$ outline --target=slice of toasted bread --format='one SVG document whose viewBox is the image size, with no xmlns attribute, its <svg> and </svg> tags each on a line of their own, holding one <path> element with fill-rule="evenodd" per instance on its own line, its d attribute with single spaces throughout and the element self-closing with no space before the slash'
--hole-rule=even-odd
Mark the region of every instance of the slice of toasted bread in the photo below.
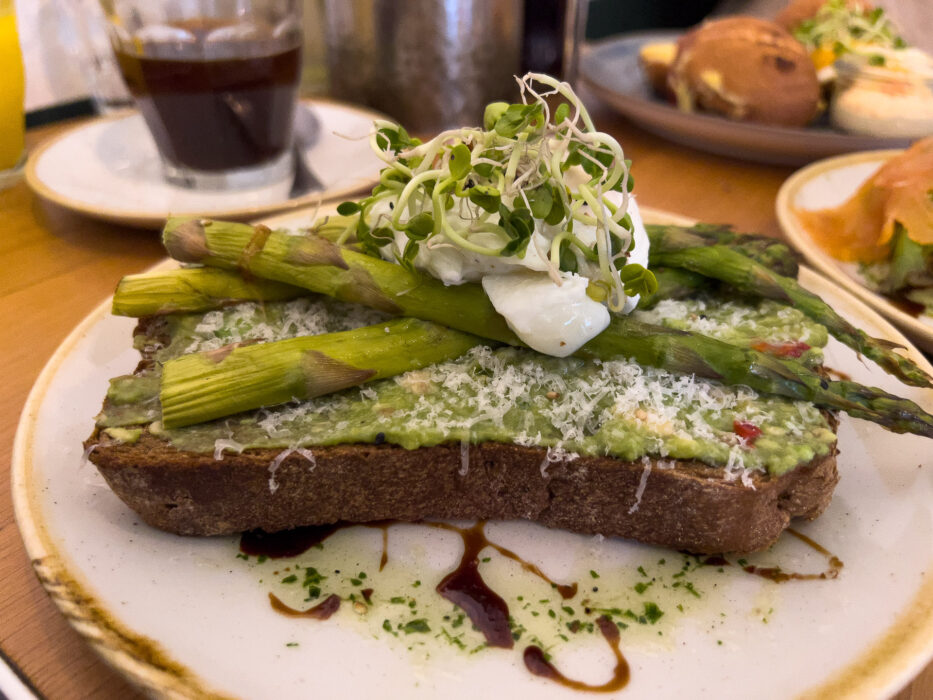
<svg viewBox="0 0 933 700">
<path fill-rule="evenodd" d="M 815 518 L 828 506 L 837 480 L 835 449 L 776 477 L 764 471 L 748 471 L 745 483 L 724 469 L 693 460 L 649 459 L 626 461 L 610 457 L 582 456 L 566 461 L 541 448 L 489 442 L 475 445 L 447 444 L 411 450 L 389 444 L 354 444 L 310 446 L 310 450 L 248 449 L 239 454 L 183 451 L 144 428 L 139 440 L 123 444 L 100 426 L 85 443 L 89 456 L 115 493 L 148 524 L 181 535 L 225 535 L 258 528 L 271 532 L 307 525 L 385 520 L 464 519 L 525 519 L 577 532 L 622 537 L 696 553 L 745 552 L 763 549 L 775 541 L 793 517 Z M 135 373 L 145 372 L 156 361 L 155 350 L 172 340 L 164 317 L 141 318 L 135 332 L 142 357 Z M 831 414 L 823 414 L 834 430 L 836 421 Z"/>
<path fill-rule="evenodd" d="M 547 462 L 545 450 L 498 443 L 475 444 L 465 455 L 459 444 L 407 450 L 395 446 L 354 444 L 314 448 L 311 453 L 293 453 L 278 461 L 280 450 L 250 450 L 216 459 L 210 454 L 182 452 L 147 432 L 135 444 L 120 444 L 97 432 L 86 443 L 96 446 L 89 456 L 116 494 L 148 524 L 183 535 L 223 535 L 258 528 L 271 532 L 305 525 L 352 521 L 447 519 L 526 519 L 576 532 L 629 538 L 647 543 L 700 553 L 757 551 L 771 545 L 794 517 L 815 518 L 827 507 L 838 478 L 834 451 L 775 478 L 761 472 L 752 477 L 751 487 L 725 477 L 725 470 L 694 461 L 653 460 L 623 461 L 606 457 L 581 457 L 571 462 Z"/>
</svg>

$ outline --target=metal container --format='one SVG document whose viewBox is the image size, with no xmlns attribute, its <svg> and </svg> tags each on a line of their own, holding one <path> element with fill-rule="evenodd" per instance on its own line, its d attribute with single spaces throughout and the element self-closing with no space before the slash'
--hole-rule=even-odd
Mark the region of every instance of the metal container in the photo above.
<svg viewBox="0 0 933 700">
<path fill-rule="evenodd" d="M 325 24 L 330 94 L 337 98 L 366 104 L 389 114 L 411 131 L 425 133 L 460 125 L 481 123 L 484 106 L 491 101 L 516 99 L 517 86 L 513 77 L 520 71 L 523 0 L 326 0 Z"/>
</svg>

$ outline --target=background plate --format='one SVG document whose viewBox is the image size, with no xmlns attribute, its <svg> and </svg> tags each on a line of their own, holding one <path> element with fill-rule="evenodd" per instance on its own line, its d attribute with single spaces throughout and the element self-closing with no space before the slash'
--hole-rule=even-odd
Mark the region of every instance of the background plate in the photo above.
<svg viewBox="0 0 933 700">
<path fill-rule="evenodd" d="M 858 264 L 842 262 L 825 253 L 815 242 L 793 213 L 794 209 L 820 209 L 839 205 L 851 196 L 885 161 L 901 152 L 896 150 L 852 154 L 815 163 L 795 173 L 781 186 L 776 201 L 776 213 L 782 228 L 793 246 L 799 250 L 811 264 L 835 282 L 857 296 L 904 330 L 916 343 L 929 352 L 933 352 L 933 318 L 913 316 L 897 307 L 887 298 L 867 288 L 857 274 Z"/>
<path fill-rule="evenodd" d="M 210 692 L 256 698 L 357 697 L 463 698 L 525 696 L 567 698 L 579 695 L 528 673 L 522 665 L 521 647 L 466 655 L 432 639 L 422 648 L 413 637 L 378 635 L 387 596 L 413 591 L 412 579 L 423 581 L 426 594 L 455 563 L 461 550 L 456 536 L 417 525 L 392 525 L 389 536 L 389 563 L 384 574 L 376 573 L 381 545 L 378 531 L 358 527 L 340 532 L 324 551 L 348 558 L 344 571 L 366 569 L 381 601 L 369 621 L 346 605 L 328 622 L 281 617 L 269 608 L 267 592 L 289 593 L 279 581 L 288 562 L 247 563 L 237 558 L 237 538 L 180 538 L 141 525 L 82 458 L 81 442 L 89 434 L 109 377 L 133 370 L 139 355 L 129 347 L 134 320 L 109 316 L 106 302 L 79 325 L 48 363 L 27 401 L 14 446 L 12 491 L 18 524 L 38 577 L 69 620 L 108 661 L 134 681 L 160 696 L 196 696 Z M 821 519 L 797 527 L 846 562 L 838 579 L 777 584 L 744 573 L 738 566 L 702 568 L 692 579 L 702 596 L 659 599 L 666 615 L 656 624 L 623 631 L 622 648 L 631 668 L 631 681 L 620 698 L 744 698 L 752 686 L 758 698 L 784 698 L 808 693 L 837 697 L 876 697 L 896 691 L 923 667 L 933 649 L 933 486 L 930 440 L 890 434 L 874 425 L 841 417 L 839 432 L 841 482 L 831 505 Z M 641 565 L 651 574 L 680 566 L 681 554 L 628 542 L 581 536 L 519 522 L 489 524 L 489 536 L 532 561 L 558 581 L 578 580 L 585 589 L 568 603 L 579 608 L 591 585 L 638 606 L 645 598 L 631 589 Z M 559 669 L 595 684 L 605 680 L 613 663 L 605 644 L 594 634 L 551 649 Z M 844 291 L 804 267 L 800 281 L 873 335 L 907 343 L 887 322 Z M 833 341 L 826 351 L 826 364 L 861 381 L 896 391 L 933 410 L 933 391 L 906 388 Z M 484 573 L 517 612 L 517 595 L 553 595 L 553 591 L 492 552 Z M 748 558 L 753 562 L 793 570 L 822 570 L 826 563 L 786 535 L 771 551 Z M 676 594 L 661 590 L 665 578 L 645 596 Z M 933 368 L 912 348 L 911 356 L 929 371 Z M 287 217 L 297 226 L 308 213 Z M 316 562 L 314 549 L 301 565 Z"/>
<path fill-rule="evenodd" d="M 373 154 L 368 138 L 374 119 L 383 119 L 385 115 L 348 104 L 316 100 L 303 103 L 319 120 L 318 136 L 305 153 L 308 164 L 326 189 L 289 199 L 289 183 L 237 191 L 195 191 L 169 184 L 163 178 L 155 144 L 140 114 L 135 112 L 79 124 L 44 143 L 30 155 L 26 170 L 27 183 L 40 196 L 64 207 L 92 217 L 133 226 L 160 228 L 169 215 L 192 215 L 232 219 L 249 219 L 287 209 L 340 198 L 371 188 L 377 181 L 383 163 Z"/>
<path fill-rule="evenodd" d="M 777 165 L 800 165 L 832 155 L 878 148 L 903 148 L 910 144 L 910 139 L 887 139 L 843 133 L 824 126 L 794 128 L 754 124 L 701 113 L 684 113 L 655 95 L 645 80 L 638 61 L 638 51 L 643 44 L 676 40 L 681 33 L 652 31 L 627 34 L 600 41 L 588 46 L 581 60 L 581 74 L 588 88 L 642 128 L 675 142 L 712 153 Z"/>
</svg>

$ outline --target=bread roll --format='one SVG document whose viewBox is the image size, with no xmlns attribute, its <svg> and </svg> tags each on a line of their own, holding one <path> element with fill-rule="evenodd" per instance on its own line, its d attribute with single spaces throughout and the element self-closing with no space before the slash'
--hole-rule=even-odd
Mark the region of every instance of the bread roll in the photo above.
<svg viewBox="0 0 933 700">
<path fill-rule="evenodd" d="M 820 99 L 820 90 L 816 72 L 805 48 L 785 30 L 773 22 L 747 17 L 731 17 L 702 24 L 684 35 L 678 43 L 678 52 L 668 76 L 668 84 L 675 95 L 680 108 L 689 111 L 699 108 L 717 113 L 733 119 L 787 126 L 804 126 L 817 115 Z"/>
</svg>

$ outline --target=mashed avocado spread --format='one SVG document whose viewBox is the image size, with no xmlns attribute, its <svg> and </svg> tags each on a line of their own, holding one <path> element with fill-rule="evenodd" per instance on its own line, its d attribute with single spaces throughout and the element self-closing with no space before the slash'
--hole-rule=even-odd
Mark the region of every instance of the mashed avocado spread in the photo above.
<svg viewBox="0 0 933 700">
<path fill-rule="evenodd" d="M 309 447 L 338 444 L 387 442 L 409 449 L 445 443 L 503 442 L 548 448 L 542 471 L 549 462 L 571 461 L 581 455 L 607 455 L 628 460 L 649 456 L 665 459 L 695 459 L 726 468 L 728 475 L 746 478 L 749 470 L 766 470 L 775 476 L 830 451 L 835 437 L 825 416 L 810 403 L 760 396 L 751 390 L 640 366 L 625 360 L 604 362 L 548 357 L 525 349 L 476 347 L 461 358 L 331 395 L 270 408 L 181 429 L 163 430 L 159 422 L 158 363 L 185 353 L 216 348 L 231 342 L 264 341 L 350 329 L 385 319 L 379 313 L 327 299 L 305 298 L 289 302 L 246 304 L 206 313 L 165 316 L 148 336 L 137 336 L 137 345 L 158 361 L 142 374 L 113 379 L 106 404 L 97 421 L 114 439 L 133 440 L 136 432 L 119 429 L 144 424 L 179 449 L 220 454 L 224 449 Z M 797 311 L 766 301 L 747 304 L 710 297 L 663 302 L 665 309 L 645 313 L 644 320 L 699 331 L 737 345 L 806 343 L 802 362 L 818 363 L 827 337 L 825 329 Z"/>
</svg>

